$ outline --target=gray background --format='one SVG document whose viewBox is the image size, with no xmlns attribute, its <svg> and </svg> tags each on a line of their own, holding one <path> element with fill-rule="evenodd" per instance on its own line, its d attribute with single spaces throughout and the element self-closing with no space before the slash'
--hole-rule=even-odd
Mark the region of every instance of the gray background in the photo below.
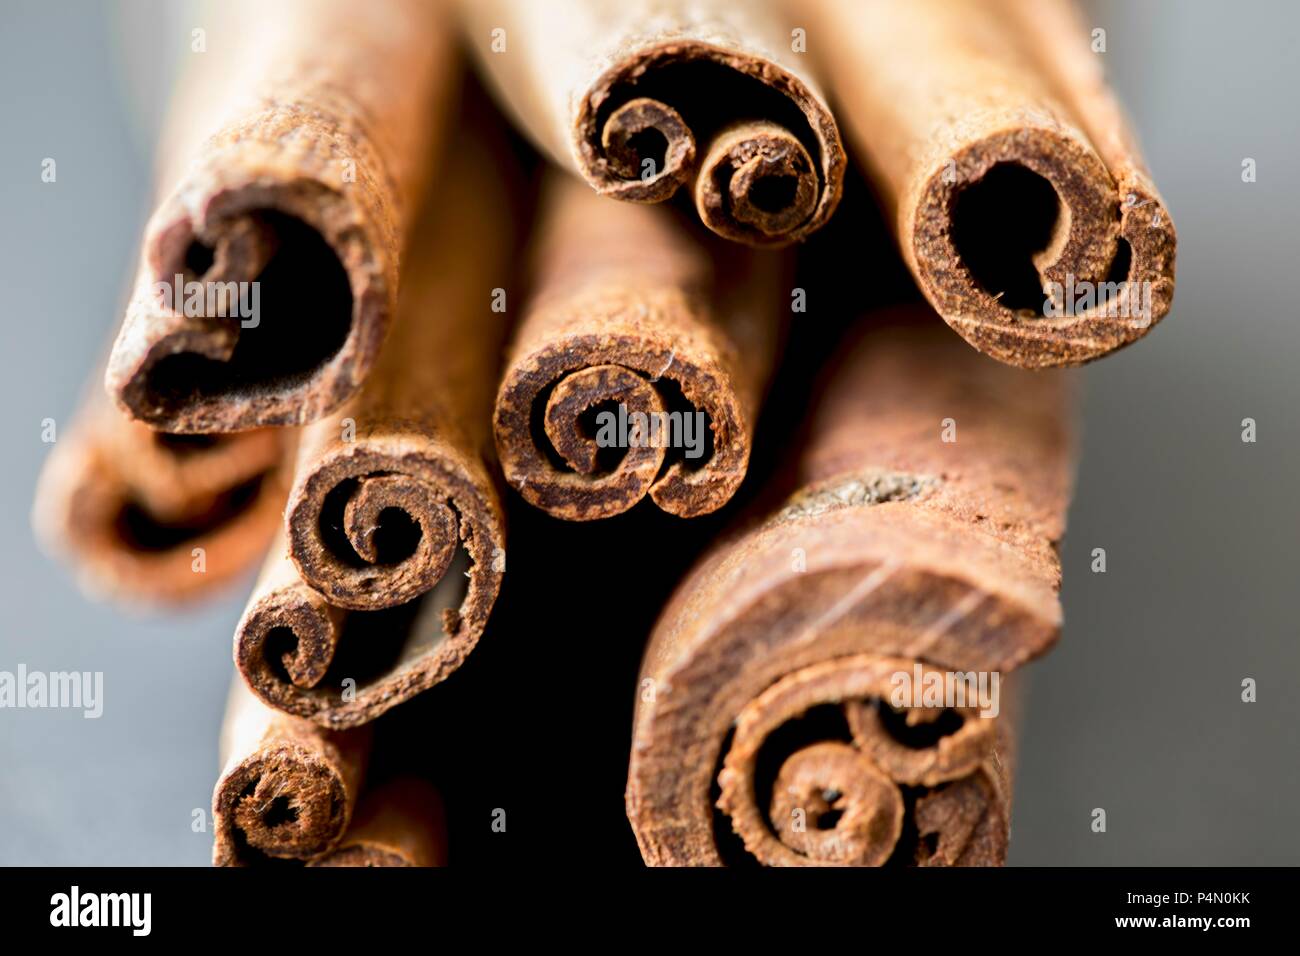
<svg viewBox="0 0 1300 956">
<path fill-rule="evenodd" d="M 1033 672 L 1016 785 L 1013 864 L 1300 864 L 1297 803 L 1300 653 L 1294 604 L 1300 517 L 1295 498 L 1300 449 L 1294 410 L 1299 407 L 1295 223 L 1300 220 L 1297 17 L 1293 3 L 1121 2 L 1089 4 L 1089 19 L 1108 30 L 1107 66 L 1131 113 L 1180 234 L 1175 311 L 1146 341 L 1086 370 L 1082 463 L 1064 551 L 1066 627 L 1062 643 Z M 0 864 L 204 864 L 211 835 L 191 832 L 191 811 L 208 804 L 216 769 L 215 738 L 229 672 L 230 634 L 243 602 L 237 593 L 184 617 L 138 618 L 82 599 L 65 571 L 35 551 L 27 511 L 46 446 L 39 441 L 42 418 L 65 420 L 112 327 L 149 205 L 150 153 L 168 65 L 187 55 L 190 21 L 177 7 L 142 0 L 124 5 L 0 1 L 0 282 L 5 310 L 0 399 L 8 429 L 1 479 L 0 669 L 105 671 L 105 713 L 98 721 L 68 711 L 0 711 Z M 1108 573 L 1089 572 L 1094 547 L 1107 549 Z M 1244 677 L 1258 680 L 1258 703 L 1239 701 Z M 40 182 L 41 159 L 58 161 L 57 184 Z M 1243 417 L 1258 421 L 1258 443 L 1239 440 Z M 1241 182 L 1242 158 L 1257 159 L 1258 182 Z M 1108 833 L 1091 833 L 1091 811 L 1107 810 Z M 124 35 L 133 36 L 131 58 L 121 52 Z"/>
</svg>

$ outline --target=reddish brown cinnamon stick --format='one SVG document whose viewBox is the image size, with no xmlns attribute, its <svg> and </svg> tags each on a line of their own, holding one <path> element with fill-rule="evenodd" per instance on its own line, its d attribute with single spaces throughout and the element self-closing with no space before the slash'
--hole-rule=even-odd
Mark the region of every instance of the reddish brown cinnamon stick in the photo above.
<svg viewBox="0 0 1300 956">
<path fill-rule="evenodd" d="M 753 245 L 778 245 L 801 239 L 825 224 L 839 200 L 845 160 L 836 125 L 792 38 L 778 22 L 768 1 L 735 4 L 721 0 L 662 0 L 646 5 L 604 0 L 576 0 L 563 4 L 541 4 L 525 0 L 464 0 L 469 36 L 501 97 L 537 143 L 559 163 L 580 174 L 602 195 L 637 202 L 658 202 L 689 186 L 702 221 L 721 236 Z"/>
<path fill-rule="evenodd" d="M 237 677 L 232 684 L 221 740 L 223 771 L 213 793 L 214 840 L 213 859 L 214 866 L 251 865 L 272 859 L 304 861 L 318 857 L 338 845 L 350 823 L 370 752 L 371 738 L 368 728 L 332 733 L 310 723 L 274 711 L 257 702 Z"/>
<path fill-rule="evenodd" d="M 452 85 L 450 33 L 435 7 L 422 0 L 377 0 L 362 14 L 346 0 L 294 0 L 268 5 L 241 0 L 210 9 L 202 53 L 176 106 L 162 167 L 166 196 L 148 226 L 137 284 L 106 373 L 107 389 L 129 414 L 158 428 L 179 432 L 213 432 L 315 421 L 347 399 L 366 378 L 386 333 L 398 290 L 399 252 L 427 175 L 427 151 Z M 231 316 L 237 283 L 256 283 L 239 290 L 239 314 Z M 201 294 L 193 300 L 185 284 L 196 283 Z M 226 305 L 208 293 L 229 291 Z"/>
<path fill-rule="evenodd" d="M 1176 237 L 1172 223 L 1122 114 L 1102 75 L 1101 61 L 1068 0 L 897 0 L 865 4 L 847 0 L 816 0 L 803 9 L 810 19 L 810 47 L 821 59 L 858 145 L 894 217 L 901 250 L 922 290 L 941 316 L 975 347 L 1007 363 L 1030 367 L 1080 364 L 1139 339 L 1168 312 L 1173 298 Z"/>
<path fill-rule="evenodd" d="M 685 579 L 657 624 L 644 660 L 627 790 L 627 811 L 646 861 L 655 864 L 718 864 L 732 828 L 752 857 L 766 863 L 998 863 L 1005 854 L 1008 803 L 1006 743 L 968 710 L 919 711 L 913 698 L 893 722 L 879 703 L 898 672 L 914 669 L 1002 674 L 1048 649 L 1060 626 L 1058 544 L 1071 482 L 1061 378 L 998 367 L 925 325 L 933 317 L 919 308 L 910 315 L 922 327 L 880 328 L 863 337 L 834 376 L 814 415 L 810 441 L 800 461 L 800 491 L 766 521 L 720 546 Z M 724 831 L 715 832 L 709 792 L 718 779 Z"/>
<path fill-rule="evenodd" d="M 307 864 L 318 867 L 430 867 L 447 865 L 446 831 L 442 802 L 436 789 L 418 778 L 400 778 L 373 790 L 368 789 L 362 797 L 346 835 L 335 849 Z"/>
<path fill-rule="evenodd" d="M 375 611 L 348 611 L 330 604 L 327 599 L 302 581 L 280 538 L 272 549 L 259 581 L 235 632 L 234 657 L 238 671 L 252 692 L 266 705 L 335 730 L 363 725 L 442 680 L 461 665 L 478 640 L 495 590 L 491 592 L 481 618 L 461 617 L 470 599 L 466 592 L 466 572 L 459 562 L 433 591 L 401 606 Z"/>
<path fill-rule="evenodd" d="M 718 262 L 663 210 L 604 202 L 581 186 L 558 178 L 552 179 L 547 212 L 535 245 L 536 292 L 515 335 L 496 403 L 494 422 L 497 449 L 507 481 L 531 504 L 572 521 L 602 518 L 627 510 L 647 494 L 665 511 L 687 518 L 715 510 L 732 497 L 745 474 L 760 395 L 770 371 L 779 326 L 781 262 L 770 255 L 729 249 Z M 636 433 L 637 420 L 658 430 Z"/>
<path fill-rule="evenodd" d="M 395 326 L 370 382 L 354 400 L 305 432 L 285 518 L 289 552 L 304 583 L 274 554 L 237 635 L 236 659 L 247 680 L 268 702 L 334 727 L 364 722 L 438 682 L 460 666 L 480 638 L 497 595 L 505 565 L 503 514 L 497 486 L 489 472 L 491 396 L 508 314 L 492 307 L 506 295 L 516 215 L 506 189 L 511 167 L 493 148 L 486 133 L 463 136 L 408 255 L 410 268 Z M 350 616 L 346 626 L 378 627 L 388 637 L 345 637 L 338 607 L 367 612 L 395 608 L 385 619 Z M 339 681 L 320 681 L 330 666 L 357 683 L 355 700 L 345 699 Z M 270 639 L 287 632 L 298 642 L 296 656 Z M 353 654 L 350 662 L 336 660 L 336 650 Z M 377 641 L 380 647 L 367 654 L 365 644 Z"/>
<path fill-rule="evenodd" d="M 289 481 L 289 459 L 294 437 L 290 432 L 263 430 L 216 436 L 181 436 L 155 432 L 124 417 L 97 390 L 55 444 L 38 480 L 33 520 L 39 538 L 49 550 L 65 557 L 73 566 L 83 587 L 101 597 L 145 604 L 170 604 L 205 596 L 254 568 L 278 526 Z"/>
</svg>

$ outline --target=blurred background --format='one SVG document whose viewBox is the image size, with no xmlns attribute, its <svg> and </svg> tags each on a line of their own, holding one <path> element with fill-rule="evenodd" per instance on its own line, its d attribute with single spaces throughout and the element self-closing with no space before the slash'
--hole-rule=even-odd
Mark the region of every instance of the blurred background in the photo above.
<svg viewBox="0 0 1300 956">
<path fill-rule="evenodd" d="M 1286 0 L 1114 2 L 1086 2 L 1087 20 L 1107 30 L 1106 66 L 1132 117 L 1179 232 L 1178 285 L 1174 311 L 1147 339 L 1083 371 L 1081 461 L 1063 554 L 1065 630 L 1059 647 L 1033 666 L 1017 766 L 1011 864 L 1300 864 L 1295 805 L 1300 785 L 1300 639 L 1294 606 L 1300 521 L 1296 495 L 1300 461 L 1300 317 L 1291 285 L 1297 268 L 1300 67 L 1293 51 L 1300 10 Z M 186 3 L 5 0 L 0 6 L 0 285 L 6 305 L 0 400 L 8 426 L 0 490 L 0 669 L 104 671 L 104 716 L 93 721 L 72 710 L 0 710 L 0 864 L 207 864 L 212 834 L 192 829 L 193 810 L 208 807 L 217 772 L 216 738 L 231 670 L 231 637 L 248 585 L 185 615 L 137 616 L 83 599 L 67 571 L 36 551 L 28 515 L 42 459 L 41 420 L 66 422 L 121 313 L 119 307 L 151 202 L 151 156 L 172 73 L 188 57 L 193 15 Z M 554 855 L 634 866 L 639 858 L 621 806 L 639 650 L 663 597 L 727 514 L 684 527 L 641 509 L 598 528 L 563 526 L 511 502 L 512 561 L 498 616 L 468 666 L 402 715 L 417 724 L 448 794 L 454 863 L 539 863 Z M 794 332 L 789 362 L 760 428 L 752 484 L 760 483 L 807 400 L 805 386 L 826 346 L 813 313 Z M 575 556 L 645 540 L 643 566 L 588 567 Z M 853 184 L 838 218 L 876 215 L 862 184 Z M 489 831 L 494 807 L 510 812 L 506 834 Z M 57 159 L 57 183 L 41 182 L 43 158 Z M 1106 549 L 1107 573 L 1091 573 L 1092 549 Z M 1257 443 L 1241 442 L 1242 418 L 1257 421 Z M 1092 809 L 1106 809 L 1107 833 L 1091 832 Z M 1242 680 L 1257 681 L 1258 702 L 1241 702 Z M 1257 182 L 1242 182 L 1242 159 L 1256 160 Z M 836 232 L 814 239 L 831 251 Z"/>
</svg>

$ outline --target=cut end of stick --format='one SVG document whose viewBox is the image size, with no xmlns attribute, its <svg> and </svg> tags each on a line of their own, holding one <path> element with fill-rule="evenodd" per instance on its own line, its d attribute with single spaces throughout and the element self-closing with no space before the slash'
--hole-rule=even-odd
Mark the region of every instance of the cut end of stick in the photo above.
<svg viewBox="0 0 1300 956">
<path fill-rule="evenodd" d="M 1166 315 L 1172 305 L 1176 237 L 1163 202 L 1135 176 L 1116 182 L 1091 147 L 1067 131 L 1021 126 L 987 136 L 957 151 L 917 186 L 917 201 L 900 206 L 906 255 L 912 260 L 923 291 L 943 318 L 976 348 L 1009 364 L 1033 368 L 1076 365 L 1091 361 L 1141 338 Z"/>
<path fill-rule="evenodd" d="M 454 466 L 426 456 L 365 446 L 353 449 L 341 442 L 343 450 L 322 456 L 298 480 L 290 496 L 286 520 L 291 555 L 305 581 L 335 605 L 354 610 L 373 610 L 405 603 L 432 589 L 446 574 L 463 539 L 469 540 L 489 509 L 468 480 L 458 475 Z M 492 534 L 487 553 L 488 563 L 497 535 Z M 475 574 L 484 573 L 475 554 Z M 486 537 L 495 521 L 481 529 Z"/>
<path fill-rule="evenodd" d="M 749 451 L 748 434 L 731 386 L 688 359 L 635 338 L 626 338 L 596 349 L 548 348 L 511 366 L 498 395 L 494 423 L 498 454 L 508 482 L 531 504 L 558 518 L 577 521 L 602 519 L 627 511 L 648 494 L 662 510 L 686 518 L 714 511 L 729 499 L 743 478 Z"/>
<path fill-rule="evenodd" d="M 612 190 L 616 198 L 640 202 L 660 202 L 670 197 L 691 177 L 695 159 L 695 141 L 692 133 L 675 109 L 657 100 L 637 97 L 617 109 L 608 117 L 601 134 L 601 143 L 610 169 L 623 181 Z"/>
<path fill-rule="evenodd" d="M 711 230 L 729 239 L 757 246 L 779 245 L 800 240 L 826 223 L 839 202 L 846 160 L 836 123 L 820 94 L 787 69 L 761 56 L 691 39 L 676 39 L 638 48 L 601 75 L 585 91 L 571 133 L 577 167 L 599 194 L 639 202 L 659 202 L 694 178 L 697 208 Z M 722 107 L 697 109 L 700 88 L 709 88 L 709 101 Z M 701 163 L 698 152 L 707 140 L 710 157 Z"/>
<path fill-rule="evenodd" d="M 754 245 L 780 245 L 788 243 L 813 214 L 817 204 L 819 184 L 816 168 L 806 149 L 791 132 L 770 122 L 745 122 L 726 128 L 713 139 L 701 165 L 694 192 L 695 205 L 704 225 L 725 238 Z"/>
<path fill-rule="evenodd" d="M 933 862 L 929 844 L 915 844 L 903 836 L 919 829 L 915 814 L 918 797 L 922 800 L 953 782 L 981 774 L 995 747 L 995 721 L 965 710 L 955 722 L 944 719 L 953 711 L 917 706 L 900 712 L 898 721 L 883 722 L 873 717 L 889 701 L 895 673 L 914 674 L 915 662 L 864 655 L 825 661 L 788 674 L 742 709 L 719 778 L 721 793 L 718 806 L 728 817 L 748 853 L 765 865 L 879 865 L 893 861 L 915 864 Z M 973 831 L 954 818 L 932 815 L 929 825 L 953 863 L 964 857 Z M 987 802 L 973 809 L 980 820 L 991 814 L 1005 816 L 1005 808 Z M 998 855 L 963 862 L 999 863 L 1007 841 L 1003 832 Z M 900 733 L 896 727 L 928 727 L 928 734 Z M 829 708 L 838 717 L 811 719 L 811 713 Z"/>
<path fill-rule="evenodd" d="M 152 221 L 140 272 L 106 371 L 105 388 L 123 411 L 155 428 L 178 433 L 228 432 L 266 425 L 302 425 L 322 416 L 348 399 L 368 374 L 384 336 L 392 308 L 396 258 L 366 227 L 357 228 L 350 198 L 317 184 L 294 182 L 268 187 L 247 169 L 245 183 L 230 171 L 206 170 L 196 174 L 196 187 L 214 194 L 197 212 L 176 197 L 163 206 Z"/>
<path fill-rule="evenodd" d="M 214 852 L 215 866 L 244 864 L 260 856 L 286 860 L 306 860 L 328 851 L 342 837 L 350 817 L 347 786 L 335 767 L 319 754 L 286 743 L 260 750 L 223 776 L 214 795 L 214 814 L 218 820 L 218 837 Z"/>
<path fill-rule="evenodd" d="M 288 482 L 283 463 L 285 444 L 282 435 L 265 431 L 213 437 L 198 447 L 128 421 L 102 406 L 57 443 L 41 475 L 32 520 L 43 546 L 64 557 L 76 568 L 81 586 L 96 596 L 148 606 L 179 604 L 214 592 L 255 566 L 277 526 Z"/>
</svg>

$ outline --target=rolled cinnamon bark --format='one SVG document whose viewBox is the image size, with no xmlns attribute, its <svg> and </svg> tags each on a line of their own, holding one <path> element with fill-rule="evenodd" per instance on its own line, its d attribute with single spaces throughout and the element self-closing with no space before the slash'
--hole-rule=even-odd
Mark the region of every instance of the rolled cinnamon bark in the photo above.
<svg viewBox="0 0 1300 956">
<path fill-rule="evenodd" d="M 173 433 L 212 432 L 311 422 L 339 406 L 366 378 L 384 339 L 396 299 L 400 251 L 427 177 L 429 144 L 454 86 L 450 34 L 436 6 L 422 0 L 376 0 L 360 16 L 355 4 L 341 0 L 293 0 L 269 5 L 240 0 L 208 9 L 193 73 L 182 86 L 165 139 L 162 179 L 165 197 L 147 227 L 138 279 L 105 376 L 108 391 L 131 416 Z"/>
<path fill-rule="evenodd" d="M 745 475 L 760 397 L 771 370 L 780 323 L 782 262 L 775 255 L 731 248 L 718 251 L 718 261 L 664 210 L 606 202 L 575 183 L 555 176 L 535 248 L 536 291 L 515 334 L 496 402 L 494 425 L 497 451 L 507 480 L 527 501 L 557 517 L 579 521 L 608 517 L 630 508 L 647 494 L 661 509 L 684 518 L 715 511 L 732 496 Z"/>
<path fill-rule="evenodd" d="M 780 245 L 804 238 L 823 225 L 839 202 L 845 159 L 836 124 L 789 33 L 784 31 L 767 0 L 742 4 L 713 0 L 663 0 L 647 5 L 605 0 L 576 0 L 560 5 L 518 0 L 463 0 L 470 40 L 500 96 L 535 142 L 559 163 L 582 176 L 601 195 L 642 203 L 662 202 L 682 187 L 690 188 L 700 218 L 714 233 L 752 245 Z"/>
<path fill-rule="evenodd" d="M 442 802 L 437 790 L 425 781 L 412 777 L 403 777 L 364 793 L 346 835 L 334 850 L 309 862 L 312 867 L 430 867 L 447 865 L 446 828 Z"/>
<path fill-rule="evenodd" d="M 334 730 L 363 725 L 444 679 L 460 665 L 478 641 L 501 576 L 490 578 L 459 561 L 432 591 L 402 605 L 382 610 L 348 611 L 335 606 L 301 579 L 280 537 L 272 547 L 260 579 L 235 632 L 234 655 L 236 667 L 251 691 L 266 705 Z M 473 596 L 487 603 L 482 610 L 466 596 L 468 573 L 468 589 L 492 587 L 491 592 Z"/>
<path fill-rule="evenodd" d="M 381 629 L 407 641 L 398 659 L 386 670 L 371 659 L 363 670 L 384 672 L 370 684 L 355 672 L 344 673 L 376 691 L 340 711 L 312 703 L 313 718 L 343 724 L 369 718 L 439 681 L 459 666 L 477 643 L 497 595 L 505 565 L 504 519 L 498 487 L 489 471 L 491 402 L 508 315 L 504 307 L 517 218 L 508 189 L 514 169 L 493 147 L 489 134 L 467 133 L 468 119 L 408 255 L 409 268 L 396 323 L 370 381 L 360 394 L 332 416 L 305 430 L 284 522 L 290 554 L 302 578 L 324 601 L 293 584 L 289 573 L 272 569 L 244 622 L 259 627 L 289 627 L 303 642 L 338 617 L 323 609 L 314 620 L 304 608 L 324 609 L 324 603 L 361 612 L 395 607 L 394 615 L 417 614 L 413 601 L 438 585 L 417 611 L 440 611 L 442 624 L 428 629 L 401 621 L 384 623 Z M 276 676 L 283 695 L 266 694 L 282 707 L 298 692 Z M 319 666 L 330 660 L 335 645 L 312 642 L 311 654 L 326 653 Z M 293 674 L 297 686 L 311 689 L 315 680 Z M 268 684 L 246 669 L 249 679 L 264 692 Z"/>
<path fill-rule="evenodd" d="M 278 528 L 288 484 L 293 432 L 266 429 L 226 435 L 195 436 L 158 433 L 125 417 L 96 389 L 52 450 L 39 478 L 33 515 L 36 533 L 48 550 L 69 560 L 85 590 L 104 598 L 148 605 L 178 603 L 208 595 L 255 567 Z"/>
<path fill-rule="evenodd" d="M 989 683 L 1050 647 L 1060 628 L 1058 541 L 1062 534 L 1070 482 L 1070 450 L 1059 373 L 1028 373 L 989 363 L 932 328 L 919 308 L 909 314 L 924 325 L 874 328 L 852 349 L 814 413 L 810 441 L 800 460 L 799 491 L 765 521 L 718 547 L 684 580 L 658 622 L 644 658 L 627 789 L 627 810 L 643 855 L 650 864 L 712 864 L 754 861 L 770 864 L 999 863 L 1005 854 L 1009 802 L 1007 732 L 1005 711 L 892 697 L 900 672 L 927 682 L 931 672 L 970 674 Z"/>
<path fill-rule="evenodd" d="M 327 731 L 311 723 L 276 712 L 258 702 L 236 676 L 231 687 L 220 745 L 224 769 L 213 793 L 214 844 L 213 866 L 253 865 L 279 860 L 311 860 L 336 848 L 350 825 L 373 741 L 368 728 L 337 732 Z"/>
<path fill-rule="evenodd" d="M 814 0 L 804 9 L 810 20 L 810 45 L 834 83 L 833 91 L 895 223 L 901 251 L 923 292 L 942 317 L 973 346 L 1005 362 L 1026 367 L 1073 365 L 1096 359 L 1141 337 L 1168 312 L 1173 299 L 1176 238 L 1173 225 L 1118 104 L 1104 82 L 1100 59 L 1068 0 Z"/>
</svg>

